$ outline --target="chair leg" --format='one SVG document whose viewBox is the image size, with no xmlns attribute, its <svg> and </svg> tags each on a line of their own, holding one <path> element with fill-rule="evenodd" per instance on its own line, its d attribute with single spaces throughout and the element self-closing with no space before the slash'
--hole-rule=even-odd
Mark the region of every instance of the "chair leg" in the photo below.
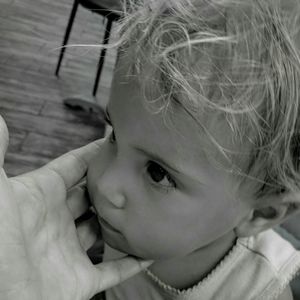
<svg viewBox="0 0 300 300">
<path fill-rule="evenodd" d="M 98 67 L 94 84 L 93 92 L 93 96 L 96 96 L 97 91 L 99 82 L 99 80 L 102 70 L 105 58 L 107 48 L 106 50 L 105 46 L 101 51 L 99 61 L 98 63 Z M 113 22 L 112 19 L 108 18 L 106 26 L 104 35 L 103 42 L 102 44 L 104 45 L 108 44 L 109 39 Z"/>
<path fill-rule="evenodd" d="M 57 65 L 55 73 L 56 76 L 58 76 L 63 57 L 64 57 L 65 49 L 67 48 L 63 47 L 68 43 L 68 41 L 72 27 L 76 14 L 78 8 L 79 2 L 78 0 L 74 0 L 73 6 L 71 12 L 65 34 L 61 49 L 60 54 Z"/>
</svg>

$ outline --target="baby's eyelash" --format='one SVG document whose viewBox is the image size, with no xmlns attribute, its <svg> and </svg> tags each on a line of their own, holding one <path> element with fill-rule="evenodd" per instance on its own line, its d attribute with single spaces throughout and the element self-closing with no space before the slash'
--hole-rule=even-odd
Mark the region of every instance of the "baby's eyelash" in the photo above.
<svg viewBox="0 0 300 300">
<path fill-rule="evenodd" d="M 167 189 L 176 188 L 177 186 L 176 182 L 175 182 L 171 176 L 165 169 L 155 162 L 153 161 L 149 161 L 147 165 L 147 172 L 152 181 L 156 184 L 162 187 Z"/>
</svg>

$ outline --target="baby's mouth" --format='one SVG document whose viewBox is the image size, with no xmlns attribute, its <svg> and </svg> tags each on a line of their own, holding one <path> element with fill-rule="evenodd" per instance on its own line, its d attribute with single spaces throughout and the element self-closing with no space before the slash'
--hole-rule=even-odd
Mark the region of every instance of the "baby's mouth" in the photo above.
<svg viewBox="0 0 300 300">
<path fill-rule="evenodd" d="M 117 233 L 121 234 L 120 233 L 120 231 L 119 231 L 115 228 L 109 223 L 98 214 L 97 213 L 97 217 L 100 224 L 102 228 L 103 228 L 109 231 Z"/>
</svg>

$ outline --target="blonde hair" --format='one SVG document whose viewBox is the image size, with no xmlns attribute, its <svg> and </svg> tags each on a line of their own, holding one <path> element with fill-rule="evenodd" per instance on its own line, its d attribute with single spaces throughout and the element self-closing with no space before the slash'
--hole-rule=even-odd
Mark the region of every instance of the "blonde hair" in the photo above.
<svg viewBox="0 0 300 300">
<path fill-rule="evenodd" d="M 248 157 L 248 163 L 244 170 L 247 178 L 255 178 L 261 182 L 256 191 L 257 195 L 288 190 L 299 191 L 300 187 L 300 61 L 299 52 L 300 2 L 296 0 L 191 0 L 127 0 L 124 9 L 124 17 L 118 28 L 120 52 L 132 56 L 132 69 L 139 77 L 145 88 L 149 90 L 149 78 L 153 78 L 151 84 L 155 90 L 159 92 L 160 98 L 148 100 L 159 105 L 158 111 L 170 111 L 172 107 L 180 107 L 197 121 L 199 112 L 210 112 L 223 115 L 232 130 L 234 138 L 242 143 L 247 140 L 251 147 Z M 213 140 L 217 147 L 228 158 L 234 154 Z"/>
</svg>

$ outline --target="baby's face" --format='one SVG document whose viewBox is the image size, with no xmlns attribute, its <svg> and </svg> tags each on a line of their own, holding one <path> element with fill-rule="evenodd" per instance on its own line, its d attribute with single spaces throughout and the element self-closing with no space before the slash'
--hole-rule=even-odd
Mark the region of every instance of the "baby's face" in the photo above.
<svg viewBox="0 0 300 300">
<path fill-rule="evenodd" d="M 136 79 L 124 79 L 124 70 L 119 70 L 115 77 L 111 99 L 108 105 L 108 111 L 114 132 L 106 138 L 102 148 L 96 158 L 91 162 L 88 173 L 88 187 L 92 202 L 99 216 L 104 240 L 111 246 L 123 252 L 148 259 L 165 259 L 188 254 L 199 248 L 206 246 L 233 230 L 248 208 L 237 196 L 235 179 L 229 172 L 215 167 L 207 160 L 203 150 L 208 151 L 211 146 L 206 137 L 201 133 L 197 124 L 183 113 L 177 111 L 172 126 L 166 124 L 161 114 L 153 114 L 144 107 L 140 89 Z M 228 140 L 226 126 L 211 126 L 211 133 L 220 140 Z"/>
</svg>

